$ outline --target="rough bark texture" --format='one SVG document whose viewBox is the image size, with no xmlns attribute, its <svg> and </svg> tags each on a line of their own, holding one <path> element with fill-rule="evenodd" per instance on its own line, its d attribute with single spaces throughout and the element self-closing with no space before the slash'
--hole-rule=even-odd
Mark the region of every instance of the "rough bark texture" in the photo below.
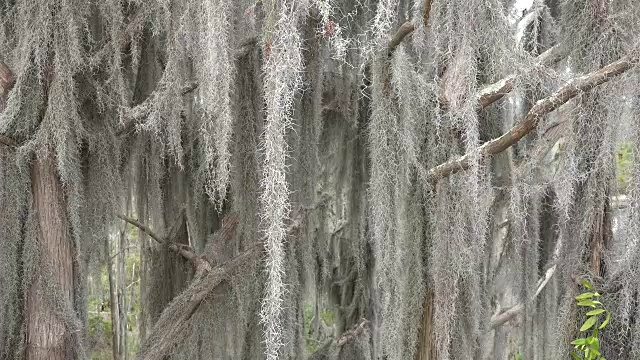
<svg viewBox="0 0 640 360">
<path fill-rule="evenodd" d="M 434 310 L 433 297 L 433 291 L 428 289 L 425 298 L 423 308 L 423 318 L 419 341 L 419 346 L 416 358 L 416 360 L 437 360 L 437 350 L 435 344 L 435 339 L 432 326 Z"/>
<path fill-rule="evenodd" d="M 71 344 L 70 331 L 61 314 L 54 309 L 50 287 L 54 286 L 62 297 L 61 301 L 68 302 L 70 309 L 73 300 L 74 288 L 73 259 L 73 246 L 67 216 L 65 212 L 65 201 L 62 186 L 57 174 L 54 159 L 50 156 L 42 157 L 37 154 L 32 166 L 32 185 L 34 204 L 38 227 L 38 249 L 40 253 L 40 262 L 31 287 L 27 290 L 26 301 L 26 359 L 31 360 L 45 359 L 56 360 L 66 360 L 74 357 Z"/>
</svg>

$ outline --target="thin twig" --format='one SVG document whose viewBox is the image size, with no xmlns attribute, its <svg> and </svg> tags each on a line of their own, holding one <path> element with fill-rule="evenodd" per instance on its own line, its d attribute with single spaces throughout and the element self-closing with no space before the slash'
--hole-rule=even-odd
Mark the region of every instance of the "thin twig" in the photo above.
<svg viewBox="0 0 640 360">
<path fill-rule="evenodd" d="M 138 228 L 155 240 L 160 244 L 164 243 L 163 239 L 154 232 L 146 225 L 142 223 L 135 219 L 127 217 L 127 216 L 119 214 L 116 214 L 117 217 L 134 226 Z"/>
</svg>

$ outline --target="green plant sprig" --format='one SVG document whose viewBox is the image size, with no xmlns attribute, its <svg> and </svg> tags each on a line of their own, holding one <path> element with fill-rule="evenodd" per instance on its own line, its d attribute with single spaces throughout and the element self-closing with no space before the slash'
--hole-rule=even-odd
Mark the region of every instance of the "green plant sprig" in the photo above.
<svg viewBox="0 0 640 360">
<path fill-rule="evenodd" d="M 576 305 L 580 307 L 589 307 L 594 308 L 585 314 L 587 317 L 580 329 L 580 332 L 591 332 L 590 336 L 578 338 L 570 342 L 577 350 L 570 353 L 575 360 L 606 360 L 599 351 L 600 347 L 600 342 L 598 337 L 599 331 L 605 328 L 609 322 L 611 317 L 611 313 L 605 309 L 601 302 L 597 300 L 601 295 L 597 292 L 593 290 L 593 286 L 585 280 L 581 280 L 582 285 L 588 290 L 575 297 Z"/>
</svg>

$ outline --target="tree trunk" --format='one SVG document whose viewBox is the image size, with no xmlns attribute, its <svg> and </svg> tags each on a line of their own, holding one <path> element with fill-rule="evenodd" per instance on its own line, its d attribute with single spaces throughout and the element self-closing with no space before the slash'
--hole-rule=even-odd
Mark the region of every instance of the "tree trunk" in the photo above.
<svg viewBox="0 0 640 360">
<path fill-rule="evenodd" d="M 107 262 L 107 268 L 109 285 L 110 305 L 110 315 L 112 323 L 112 355 L 114 360 L 120 360 L 120 335 L 119 328 L 118 305 L 116 294 L 117 291 L 115 282 L 118 280 L 114 278 L 113 259 L 110 252 L 109 239 L 108 236 L 105 240 L 105 251 Z"/>
<path fill-rule="evenodd" d="M 127 317 L 126 294 L 126 236 L 126 231 L 125 233 L 126 225 L 120 231 L 118 251 L 118 272 L 119 277 L 118 281 L 119 285 L 119 289 L 117 293 L 118 311 L 118 315 L 119 319 L 118 323 L 119 327 L 119 343 L 118 348 L 122 358 L 126 358 L 127 348 Z"/>
<path fill-rule="evenodd" d="M 433 301 L 433 291 L 429 288 L 425 295 L 425 299 L 423 309 L 423 318 L 419 340 L 416 360 L 437 360 L 437 353 L 435 343 L 435 338 L 432 326 L 434 308 Z"/>
<path fill-rule="evenodd" d="M 62 311 L 73 309 L 74 282 L 73 259 L 74 246 L 71 238 L 69 222 L 67 218 L 63 188 L 57 174 L 53 156 L 42 157 L 38 153 L 32 165 L 32 185 L 35 220 L 38 226 L 37 241 L 39 256 L 33 280 L 26 294 L 26 360 L 65 360 L 74 358 L 76 355 L 72 349 L 70 327 L 63 318 Z M 53 287 L 61 298 L 53 300 L 52 287 Z M 54 305 L 62 305 L 62 310 L 56 310 Z"/>
</svg>

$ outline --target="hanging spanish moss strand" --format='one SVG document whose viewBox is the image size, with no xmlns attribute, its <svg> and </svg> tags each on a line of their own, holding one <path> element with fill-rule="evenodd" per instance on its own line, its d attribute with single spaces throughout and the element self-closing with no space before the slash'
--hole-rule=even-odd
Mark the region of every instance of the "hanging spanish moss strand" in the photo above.
<svg viewBox="0 0 640 360">
<path fill-rule="evenodd" d="M 607 275 L 607 266 L 603 254 L 611 243 L 611 220 L 609 211 L 610 205 L 611 187 L 615 170 L 613 158 L 616 129 L 611 119 L 619 116 L 610 99 L 621 92 L 617 83 L 604 86 L 578 99 L 578 105 L 571 115 L 573 117 L 566 161 L 570 172 L 566 177 L 572 182 L 563 186 L 570 189 L 569 202 L 561 205 L 566 207 L 567 221 L 561 225 L 561 262 L 570 265 L 563 268 L 562 277 L 567 284 L 575 273 L 581 274 L 598 279 Z M 580 72 L 591 71 L 609 62 L 622 53 L 622 39 L 618 38 L 612 28 L 616 25 L 609 20 L 611 15 L 620 9 L 603 4 L 592 3 L 579 5 L 566 2 L 563 6 L 564 15 L 562 20 L 567 31 L 565 35 L 578 45 L 576 49 L 576 56 L 571 64 Z M 569 351 L 566 340 L 574 337 L 578 319 L 572 319 L 570 313 L 564 310 L 560 319 L 560 343 L 557 349 L 556 357 Z M 565 293 L 562 306 L 566 310 L 572 304 L 577 288 L 571 286 Z"/>
<path fill-rule="evenodd" d="M 582 278 L 591 281 L 613 318 L 599 334 L 600 352 L 608 359 L 640 358 L 640 208 L 640 151 L 638 45 L 640 6 L 635 0 L 260 0 L 40 0 L 14 0 L 0 6 L 0 338 L 0 358 L 99 358 L 111 344 L 114 359 L 124 360 L 139 346 L 141 359 L 471 360 L 560 359 L 568 357 L 587 310 L 574 306 Z M 101 289 L 105 266 L 118 257 L 118 288 Z M 118 254 L 109 254 L 117 240 Z"/>
<path fill-rule="evenodd" d="M 303 60 L 301 50 L 301 37 L 299 33 L 299 24 L 306 14 L 307 2 L 273 1 L 264 5 L 266 13 L 264 47 L 264 92 L 266 107 L 266 120 L 263 140 L 261 144 L 264 154 L 263 173 L 261 181 L 262 191 L 260 196 L 262 212 L 261 219 L 265 235 L 266 264 L 267 279 L 261 313 L 261 318 L 264 325 L 264 336 L 266 344 L 266 360 L 278 359 L 283 344 L 294 339 L 283 339 L 283 301 L 286 287 L 285 282 L 285 262 L 286 253 L 284 242 L 287 235 L 286 221 L 290 212 L 289 189 L 286 178 L 287 147 L 286 140 L 286 133 L 291 124 L 294 97 L 301 85 L 301 76 Z"/>
</svg>

